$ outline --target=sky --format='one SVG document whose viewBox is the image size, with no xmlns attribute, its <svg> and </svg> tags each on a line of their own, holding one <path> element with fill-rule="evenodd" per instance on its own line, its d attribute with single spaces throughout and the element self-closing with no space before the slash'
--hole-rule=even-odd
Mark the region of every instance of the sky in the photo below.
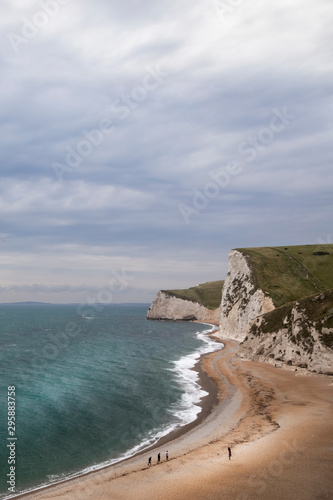
<svg viewBox="0 0 333 500">
<path fill-rule="evenodd" d="M 1 93 L 0 138 L 0 302 L 39 301 L 58 303 L 86 303 L 151 302 L 159 289 L 183 288 L 226 277 L 229 249 L 244 247 L 332 243 L 332 184 L 333 5 L 331 0 L 172 0 L 120 1 L 111 0 L 2 0 L 0 8 L 1 47 L 0 52 Z"/>
</svg>

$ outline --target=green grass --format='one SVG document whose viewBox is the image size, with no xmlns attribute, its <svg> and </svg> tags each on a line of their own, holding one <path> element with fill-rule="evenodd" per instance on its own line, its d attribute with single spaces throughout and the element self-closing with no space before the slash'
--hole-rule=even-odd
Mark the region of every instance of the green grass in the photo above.
<svg viewBox="0 0 333 500">
<path fill-rule="evenodd" d="M 309 330 L 309 324 L 315 326 L 320 335 L 320 340 L 329 348 L 333 348 L 333 334 L 322 329 L 333 329 L 333 290 L 328 291 L 298 300 L 298 309 L 305 312 L 307 320 L 301 326 L 297 337 L 293 336 L 291 332 L 291 312 L 296 303 L 294 301 L 279 307 L 274 310 L 264 314 L 262 326 L 258 328 L 255 322 L 250 329 L 250 334 L 255 335 L 259 335 L 269 333 L 275 333 L 284 328 L 288 328 L 291 341 L 297 344 L 309 345 L 312 341 Z M 286 324 L 283 322 L 287 319 Z"/>
<path fill-rule="evenodd" d="M 188 300 L 192 302 L 196 302 L 201 304 L 208 309 L 213 310 L 219 307 L 221 303 L 222 295 L 222 289 L 224 281 L 212 281 L 214 282 L 209 282 L 193 287 L 187 289 L 169 290 L 161 290 L 170 295 L 184 300 Z"/>
<path fill-rule="evenodd" d="M 244 248 L 236 249 L 250 258 L 249 263 L 253 270 L 256 283 L 254 284 L 260 288 L 271 297 L 275 306 L 278 307 L 284 304 L 315 294 L 322 291 L 326 291 L 333 288 L 333 244 L 306 245 L 300 246 Z M 313 255 L 318 252 L 325 254 L 323 255 Z"/>
</svg>

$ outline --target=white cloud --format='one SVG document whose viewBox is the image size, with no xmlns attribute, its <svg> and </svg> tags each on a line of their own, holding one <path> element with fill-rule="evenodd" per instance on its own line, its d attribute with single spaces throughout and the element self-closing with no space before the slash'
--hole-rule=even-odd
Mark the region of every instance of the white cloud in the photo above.
<svg viewBox="0 0 333 500">
<path fill-rule="evenodd" d="M 112 266 L 125 266 L 137 276 L 127 297 L 149 297 L 154 289 L 182 287 L 223 276 L 228 249 L 241 246 L 305 243 L 330 232 L 332 179 L 331 164 L 332 105 L 330 98 L 332 83 L 332 9 L 330 0 L 284 0 L 237 2 L 223 17 L 214 8 L 214 2 L 120 2 L 97 0 L 92 4 L 75 0 L 66 2 L 40 27 L 30 27 L 31 33 L 15 51 L 7 35 L 12 32 L 22 35 L 29 33 L 28 23 L 38 23 L 41 1 L 6 1 L 0 7 L 1 36 L 5 43 L 0 50 L 0 63 L 2 79 L 0 130 L 1 134 L 0 201 L 1 263 L 1 281 L 19 287 L 10 291 L 11 300 L 17 294 L 23 300 L 29 300 L 29 293 L 42 294 L 42 290 L 29 288 L 33 284 L 58 287 L 49 293 L 53 300 L 71 300 L 85 292 L 72 287 L 98 287 Z M 204 192 L 213 170 L 226 166 L 231 161 L 237 161 L 243 170 L 185 224 L 179 209 L 181 203 L 191 206 L 194 189 Z M 52 166 L 56 161 L 68 167 L 67 151 L 78 151 L 85 131 L 97 128 L 105 117 L 113 122 L 115 128 L 73 167 L 67 169 L 60 183 Z M 297 117 L 266 144 L 259 143 L 252 160 L 240 150 L 240 144 L 258 137 L 269 125 L 273 110 L 285 108 Z M 72 288 L 61 296 L 61 286 L 68 282 Z M 156 85 L 147 90 L 143 85 L 148 79 Z M 154 81 L 150 75 L 152 70 L 157 74 Z"/>
<path fill-rule="evenodd" d="M 41 179 L 35 182 L 29 181 L 16 182 L 6 179 L 1 186 L 0 210 L 4 215 L 13 213 L 29 215 L 40 211 L 42 218 L 44 213 L 59 215 L 60 213 L 67 214 L 74 214 L 78 212 L 87 212 L 114 209 L 140 210 L 144 206 L 149 206 L 154 197 L 150 194 L 142 191 L 114 185 L 94 185 L 78 180 L 62 184 L 54 182 L 49 179 Z"/>
</svg>

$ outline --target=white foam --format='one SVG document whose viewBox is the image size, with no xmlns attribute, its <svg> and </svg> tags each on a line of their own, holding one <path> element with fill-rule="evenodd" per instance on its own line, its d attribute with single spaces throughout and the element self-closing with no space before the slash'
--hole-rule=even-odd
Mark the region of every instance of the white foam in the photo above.
<svg viewBox="0 0 333 500">
<path fill-rule="evenodd" d="M 178 418 L 180 427 L 186 425 L 194 421 L 202 410 L 199 405 L 201 401 L 208 393 L 201 388 L 199 381 L 199 373 L 193 369 L 202 355 L 222 349 L 224 345 L 216 341 L 207 335 L 215 329 L 215 325 L 207 325 L 211 327 L 203 332 L 197 332 L 197 337 L 204 342 L 204 345 L 191 354 L 183 357 L 174 362 L 174 369 L 179 383 L 183 390 L 185 391 L 180 402 L 171 407 L 171 412 Z"/>
<path fill-rule="evenodd" d="M 208 393 L 202 389 L 199 383 L 199 373 L 193 369 L 202 355 L 222 349 L 225 346 L 207 335 L 216 328 L 214 325 L 207 324 L 210 328 L 201 332 L 197 332 L 197 337 L 204 342 L 204 345 L 191 354 L 183 357 L 174 362 L 174 367 L 171 371 L 175 371 L 179 384 L 185 391 L 180 402 L 171 407 L 170 411 L 177 418 L 177 422 L 169 425 L 158 431 L 155 429 L 151 430 L 143 441 L 120 456 L 114 459 L 108 460 L 98 464 L 95 464 L 84 469 L 71 474 L 49 475 L 48 482 L 17 493 L 21 494 L 39 490 L 52 484 L 58 484 L 70 479 L 95 471 L 120 462 L 131 457 L 155 444 L 162 438 L 166 436 L 178 428 L 188 424 L 196 420 L 197 416 L 201 411 L 200 402 Z M 4 500 L 12 498 L 12 494 L 4 497 Z"/>
</svg>

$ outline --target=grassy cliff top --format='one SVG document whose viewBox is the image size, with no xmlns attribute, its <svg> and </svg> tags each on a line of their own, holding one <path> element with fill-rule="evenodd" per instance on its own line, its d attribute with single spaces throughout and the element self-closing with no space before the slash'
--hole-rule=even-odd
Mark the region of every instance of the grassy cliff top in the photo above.
<svg viewBox="0 0 333 500">
<path fill-rule="evenodd" d="M 169 290 L 162 290 L 163 292 L 175 297 L 193 302 L 197 302 L 201 304 L 208 309 L 213 310 L 219 307 L 221 303 L 222 295 L 222 289 L 224 281 L 212 281 L 193 287 L 187 289 Z"/>
<path fill-rule="evenodd" d="M 236 249 L 249 258 L 248 261 L 253 270 L 256 281 L 256 285 L 268 294 L 272 299 L 276 307 L 278 307 L 286 303 L 293 301 L 328 290 L 333 288 L 333 244 L 319 244 L 315 245 L 247 248 Z"/>
</svg>

